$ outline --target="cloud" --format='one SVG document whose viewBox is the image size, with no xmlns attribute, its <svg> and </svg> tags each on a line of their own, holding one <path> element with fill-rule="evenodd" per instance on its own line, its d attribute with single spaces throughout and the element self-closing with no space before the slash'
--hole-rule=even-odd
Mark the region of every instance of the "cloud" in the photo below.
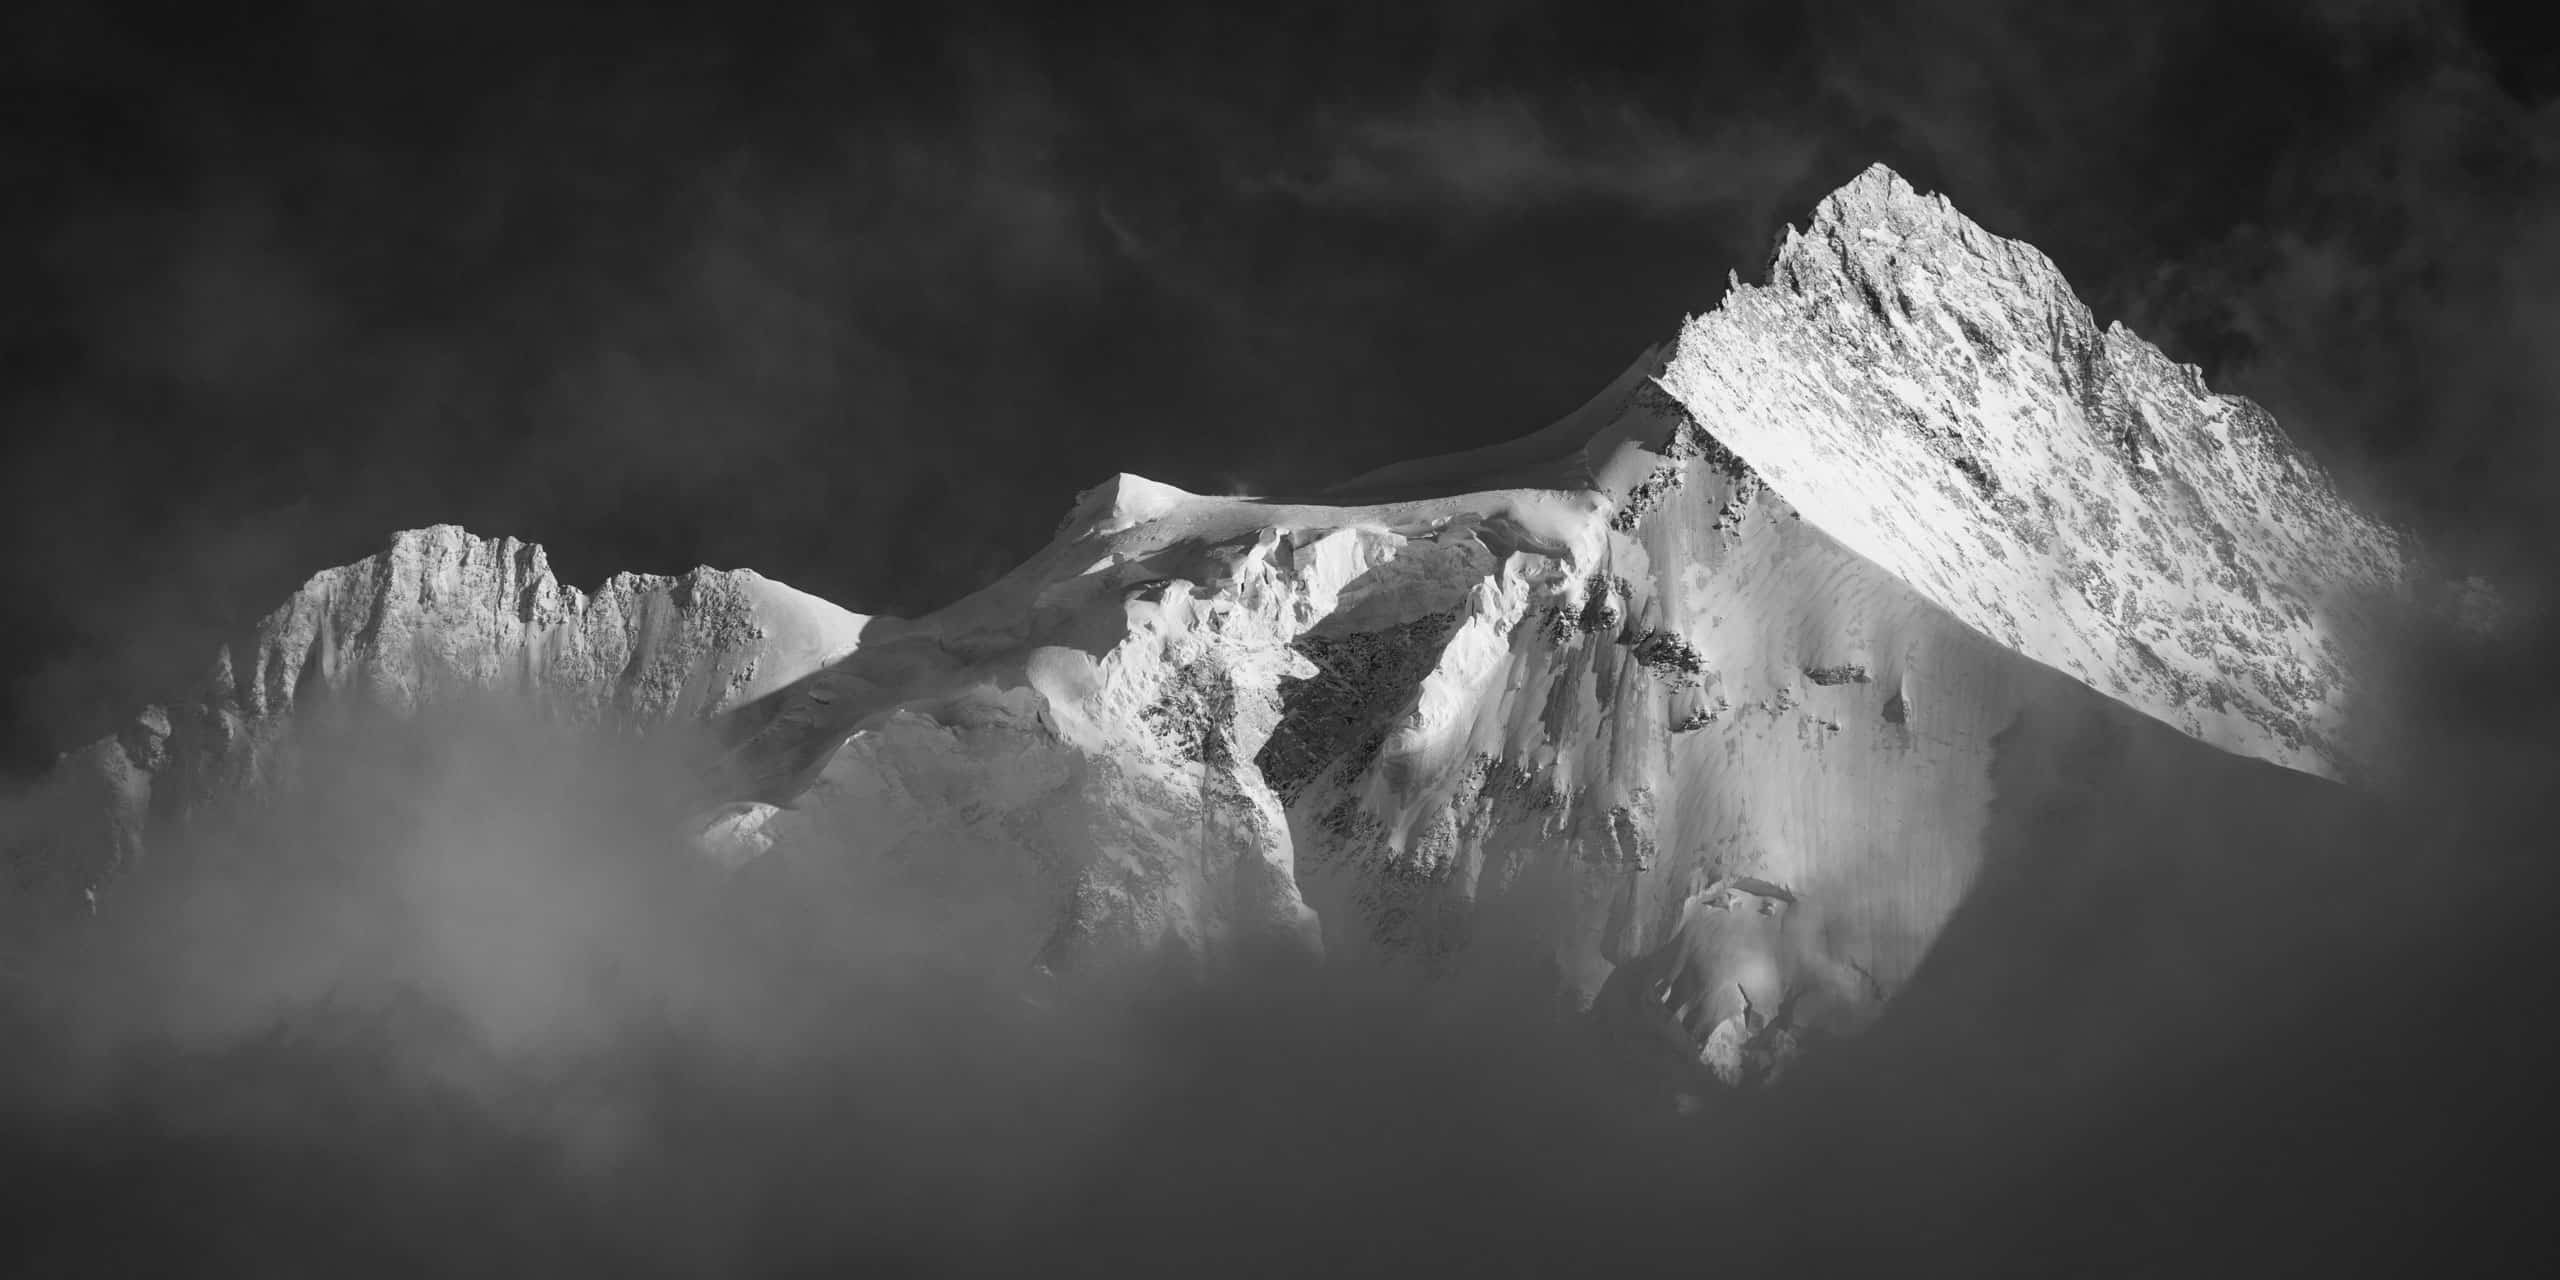
<svg viewBox="0 0 2560 1280">
<path fill-rule="evenodd" d="M 16 1190 L 6 1264 L 33 1274 L 538 1271 L 547 1274 L 1015 1273 L 1060 1261 L 1111 1274 L 1406 1274 L 1429 1267 L 1553 1274 L 1696 1257 L 1755 1274 L 2096 1272 L 2183 1272 L 2259 1261 L 2396 1271 L 2444 1236 L 2538 1250 L 2542 1186 L 2445 1144 L 2481 1122 L 2526 1145 L 2556 1052 L 2531 1010 L 2546 981 L 2551 679 L 2503 660 L 2428 663 L 2427 782 L 2376 813 L 2322 781 L 2216 755 L 2150 725 L 2013 742 L 1985 835 L 2011 850 L 1868 1041 L 1816 1055 L 1774 1092 L 1722 1097 L 1684 1121 L 1669 1096 L 1685 1081 L 1542 1002 L 1450 980 L 1422 988 L 1358 965 L 1317 973 L 1238 966 L 1201 987 L 1038 1005 L 1019 999 L 1020 957 L 954 946 L 954 904 L 901 872 L 985 855 L 957 832 L 881 860 L 855 844 L 720 875 L 681 848 L 688 778 L 681 741 L 574 732 L 511 705 L 447 706 L 411 719 L 307 719 L 295 779 L 249 807 L 201 811 L 97 917 L 0 935 L 0 1172 Z M 2508 718 L 2485 728 L 2458 710 L 2493 693 Z"/>
<path fill-rule="evenodd" d="M 2528 567 L 2555 535 L 2549 496 L 2560 483 L 2560 378 L 2542 354 L 2560 340 L 2560 107 L 2526 108 L 2501 91 L 2475 57 L 2453 56 L 2380 101 L 2333 145 L 2291 154 L 2266 175 L 2268 210 L 2160 270 L 2127 297 L 2130 322 L 2171 336 L 2198 335 L 2213 344 L 2218 385 L 2258 397 L 2352 479 L 2364 500 L 2417 522 L 2452 551 L 2511 571 Z"/>
<path fill-rule="evenodd" d="M 1314 128 L 1321 157 L 1311 177 L 1267 176 L 1249 186 L 1318 206 L 1400 213 L 1509 213 L 1582 203 L 1618 204 L 1653 215 L 1765 202 L 1800 179 L 1814 158 L 1808 136 L 1758 120 L 1719 121 L 1696 129 L 1680 127 L 1626 101 L 1588 100 L 1564 105 L 1520 97 L 1427 98 L 1384 111 L 1336 111 Z"/>
</svg>

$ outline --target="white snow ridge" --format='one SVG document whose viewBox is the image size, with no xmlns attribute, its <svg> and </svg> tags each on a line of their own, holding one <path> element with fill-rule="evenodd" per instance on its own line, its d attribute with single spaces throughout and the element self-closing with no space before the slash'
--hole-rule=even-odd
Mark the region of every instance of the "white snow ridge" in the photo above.
<svg viewBox="0 0 2560 1280">
<path fill-rule="evenodd" d="M 203 694 L 68 758 L 56 776 L 58 822 L 13 850 L 20 902 L 96 889 L 111 911 L 115 878 L 200 797 L 258 787 L 289 763 L 296 702 L 356 698 L 398 710 L 460 690 L 516 690 L 574 716 L 641 726 L 713 724 L 727 747 L 696 840 L 719 863 L 887 864 L 953 895 L 952 939 L 1062 983 L 1138 956 L 1208 969 L 1259 946 L 1444 973 L 1526 973 L 1740 1082 L 1781 1071 L 1805 1035 L 1858 1028 L 1909 978 L 2003 841 L 2003 805 L 2032 782 L 2149 759 L 2210 770 L 2239 755 L 2330 778 L 2354 778 L 2371 763 L 2353 714 L 2378 620 L 2405 594 L 2407 546 L 2346 504 L 2255 404 L 2224 396 L 2120 326 L 2101 331 L 2041 253 L 1992 235 L 1879 166 L 1828 197 L 1769 265 L 1561 423 L 1517 441 L 1362 476 L 1317 504 L 1204 496 L 1125 474 L 1083 494 L 1049 546 L 987 589 L 915 621 L 862 617 L 746 572 L 616 578 L 590 597 L 553 582 L 539 549 L 442 528 L 401 535 L 370 561 L 321 574 L 218 664 Z"/>
</svg>

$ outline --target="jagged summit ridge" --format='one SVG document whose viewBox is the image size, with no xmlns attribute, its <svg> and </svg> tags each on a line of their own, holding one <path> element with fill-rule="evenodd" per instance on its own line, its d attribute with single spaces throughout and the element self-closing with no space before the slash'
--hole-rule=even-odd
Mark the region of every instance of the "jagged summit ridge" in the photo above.
<svg viewBox="0 0 2560 1280">
<path fill-rule="evenodd" d="M 871 620 L 747 570 L 697 569 L 678 576 L 617 573 L 590 592 L 560 583 L 542 547 L 511 537 L 482 538 L 450 524 L 396 533 L 372 557 L 317 573 L 240 639 L 217 650 L 194 690 L 168 706 L 145 707 L 118 733 L 65 756 L 49 781 L 51 812 L 73 811 L 72 830 L 9 851 L 9 899 L 55 898 L 103 888 L 143 862 L 154 826 L 179 825 L 206 804 L 257 791 L 292 773 L 300 734 L 315 717 L 361 709 L 399 714 L 476 697 L 506 698 L 567 721 L 631 731 L 700 723 L 769 697 L 785 684 L 854 652 Z"/>
<path fill-rule="evenodd" d="M 2252 401 L 2211 393 L 2195 366 L 2177 363 L 2118 324 L 2101 331 L 2048 258 L 2028 245 L 1996 237 L 1878 165 L 1823 201 L 1806 231 L 1788 230 L 1762 286 L 1737 285 L 1716 310 L 1688 322 L 1658 381 L 1693 417 L 1814 522 L 1990 636 L 2208 742 L 2318 773 L 2345 772 L 2356 753 L 2341 737 L 2370 612 L 2401 590 L 2407 549 L 2399 534 L 2354 510 Z"/>
<path fill-rule="evenodd" d="M 1817 203 L 1808 221 L 1806 236 L 1821 237 L 1871 230 L 1905 236 L 1926 225 L 1965 240 L 1985 254 L 2010 254 L 2028 247 L 1990 234 L 1969 219 L 1942 193 L 1921 192 L 1887 164 L 1872 163 Z M 1799 242 L 1803 237 L 1791 233 L 1781 237 L 1780 247 Z"/>
</svg>

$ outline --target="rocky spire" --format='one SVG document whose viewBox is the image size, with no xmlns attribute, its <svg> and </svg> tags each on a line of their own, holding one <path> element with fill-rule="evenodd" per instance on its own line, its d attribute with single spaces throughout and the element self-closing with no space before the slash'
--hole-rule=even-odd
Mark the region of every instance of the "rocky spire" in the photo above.
<svg viewBox="0 0 2560 1280">
<path fill-rule="evenodd" d="M 2117 324 L 2102 329 L 2042 252 L 1984 231 L 1949 204 L 1875 165 L 1822 201 L 1805 230 L 1788 229 L 1762 286 L 1737 285 L 1718 309 L 1687 324 L 1661 381 L 1692 417 L 1814 522 L 1991 637 L 2209 742 L 2317 773 L 2349 772 L 2359 751 L 2341 738 L 2371 612 L 2399 594 L 2407 550 L 2397 533 L 2354 510 L 2254 402 L 2209 391 L 2195 366 L 2178 363 Z"/>
</svg>

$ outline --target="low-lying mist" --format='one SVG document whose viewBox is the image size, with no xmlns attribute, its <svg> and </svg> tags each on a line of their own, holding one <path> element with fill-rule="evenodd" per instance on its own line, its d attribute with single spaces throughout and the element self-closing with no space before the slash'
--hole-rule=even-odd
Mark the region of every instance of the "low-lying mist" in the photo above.
<svg viewBox="0 0 2560 1280">
<path fill-rule="evenodd" d="M 2270 768 L 2178 771 L 2090 742 L 2044 744 L 1996 821 L 2012 847 L 1872 1034 L 1819 1052 L 1772 1090 L 1719 1094 L 1554 1003 L 1489 984 L 1428 987 L 1380 971 L 1239 963 L 1202 985 L 1132 979 L 1110 990 L 1027 991 L 1028 956 L 976 954 L 892 867 L 769 859 L 728 875 L 683 842 L 695 797 L 681 751 L 478 707 L 306 733 L 293 786 L 192 823 L 81 920 L 8 941 L 0 1135 L 11 1274 L 716 1274 L 1464 1272 L 1550 1275 L 1596 1269 L 2120 1273 L 2289 1267 L 2390 1272 L 2426 1264 L 2446 1241 L 2541 1249 L 2530 1212 L 2548 1181 L 2490 1172 L 2502 1148 L 2538 1151 L 2553 1047 L 2547 1026 L 2549 869 L 2536 857 L 2551 809 L 2547 677 L 2513 661 L 2533 645 L 2438 661 L 2432 725 L 2413 731 L 2427 780 L 2381 802 Z"/>
<path fill-rule="evenodd" d="M 682 840 L 693 797 L 681 752 L 479 708 L 316 731 L 300 747 L 292 786 L 198 822 L 57 936 L 16 946 L 7 1122 L 22 1260 L 36 1272 L 358 1270 L 703 1274 L 859 1264 L 1005 1270 L 1056 1251 L 1176 1269 L 1309 1263 L 1349 1238 L 1407 1250 L 1435 1240 L 1445 1204 L 1512 1215 L 1559 1202 L 1554 1169 L 1514 1145 L 1637 1147 L 1671 1110 L 1659 1086 L 1645 1111 L 1602 1056 L 1553 1015 L 1307 971 L 1239 972 L 1204 990 L 1132 979 L 1119 991 L 1026 990 L 1030 955 L 974 955 L 933 933 L 952 912 L 856 865 L 718 871 Z M 1482 1238 L 1455 1252 L 1498 1257 Z"/>
</svg>

